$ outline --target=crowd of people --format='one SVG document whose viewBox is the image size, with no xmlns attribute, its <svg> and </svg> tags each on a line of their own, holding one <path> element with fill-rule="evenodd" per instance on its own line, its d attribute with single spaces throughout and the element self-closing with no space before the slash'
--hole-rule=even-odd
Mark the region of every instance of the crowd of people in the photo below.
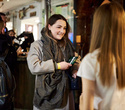
<svg viewBox="0 0 125 110">
<path fill-rule="evenodd" d="M 6 26 L 7 19 L 5 14 L 1 12 L 0 13 L 0 57 L 5 57 L 5 59 L 4 59 L 7 64 L 8 65 L 11 72 L 13 75 L 16 71 L 17 57 L 20 56 L 25 55 L 25 57 L 28 53 L 28 50 L 30 49 L 26 50 L 28 48 L 30 48 L 30 44 L 34 41 L 33 34 L 29 32 L 23 32 L 23 34 L 19 34 L 21 35 L 17 37 L 25 37 L 24 38 L 23 42 L 20 42 L 22 41 L 18 39 L 20 38 L 17 38 L 15 34 L 16 34 L 14 30 L 8 30 Z M 3 110 L 14 110 L 14 105 L 12 104 L 8 104 L 8 107 Z M 11 98 L 10 103 L 13 103 L 13 98 Z M 6 56 L 6 54 L 5 54 L 6 50 L 8 51 Z M 0 81 L 0 86 L 1 84 L 1 79 Z M 0 99 L 0 103 L 2 103 L 1 101 Z M 1 73 L 0 75 L 1 77 Z M 0 98 L 2 98 L 1 96 Z"/>
<path fill-rule="evenodd" d="M 34 95 L 33 102 L 33 110 L 76 110 L 74 100 L 74 96 L 73 91 L 71 88 L 69 75 L 74 79 L 80 77 L 82 81 L 82 88 L 79 105 L 79 110 L 125 110 L 124 106 L 125 104 L 124 96 L 125 94 L 125 70 L 124 66 L 125 60 L 124 50 L 125 44 L 125 12 L 122 6 L 118 3 L 114 1 L 108 1 L 97 8 L 94 14 L 92 28 L 90 48 L 89 52 L 83 59 L 79 56 L 70 40 L 69 41 L 68 35 L 71 30 L 70 26 L 67 21 L 65 17 L 60 14 L 53 14 L 48 20 L 45 27 L 41 31 L 41 39 L 34 42 L 33 34 L 26 32 L 21 33 L 20 35 L 16 37 L 14 30 L 7 30 L 6 25 L 5 15 L 1 13 L 0 24 L 0 38 L 5 37 L 5 41 L 6 39 L 10 48 L 11 46 L 10 53 L 12 52 L 13 54 L 9 54 L 6 59 L 6 61 L 9 66 L 11 71 L 13 71 L 12 63 L 16 62 L 17 56 L 27 54 L 27 62 L 29 69 L 32 74 L 36 76 Z M 76 57 L 74 65 L 70 63 L 69 59 L 75 57 Z M 0 48 L 0 53 L 4 52 L 4 48 Z M 2 44 L 2 40 L 0 40 L 0 45 Z M 24 41 L 22 39 L 23 37 Z"/>
</svg>

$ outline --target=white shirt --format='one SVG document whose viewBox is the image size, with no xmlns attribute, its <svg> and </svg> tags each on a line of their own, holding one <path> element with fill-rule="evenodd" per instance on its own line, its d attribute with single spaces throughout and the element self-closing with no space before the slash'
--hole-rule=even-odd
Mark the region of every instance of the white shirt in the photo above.
<svg viewBox="0 0 125 110">
<path fill-rule="evenodd" d="M 112 80 L 112 83 L 110 87 L 106 87 L 102 85 L 100 80 L 99 75 L 100 66 L 97 60 L 98 52 L 99 54 L 99 49 L 96 50 L 92 53 L 87 54 L 83 59 L 80 65 L 77 75 L 84 78 L 91 80 L 96 82 L 95 90 L 94 103 L 94 107 L 95 109 L 104 110 L 125 110 L 125 89 L 121 90 L 118 90 L 117 84 L 116 73 L 116 66 L 114 62 L 113 68 L 114 76 L 113 75 L 111 82 Z M 98 107 L 99 104 L 99 109 Z"/>
</svg>

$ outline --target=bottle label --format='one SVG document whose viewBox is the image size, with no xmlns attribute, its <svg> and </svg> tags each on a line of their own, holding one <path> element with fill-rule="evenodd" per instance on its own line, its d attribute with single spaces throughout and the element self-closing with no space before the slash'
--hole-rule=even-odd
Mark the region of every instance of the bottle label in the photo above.
<svg viewBox="0 0 125 110">
<path fill-rule="evenodd" d="M 78 57 L 71 57 L 68 62 L 71 64 L 74 64 L 76 61 Z"/>
</svg>

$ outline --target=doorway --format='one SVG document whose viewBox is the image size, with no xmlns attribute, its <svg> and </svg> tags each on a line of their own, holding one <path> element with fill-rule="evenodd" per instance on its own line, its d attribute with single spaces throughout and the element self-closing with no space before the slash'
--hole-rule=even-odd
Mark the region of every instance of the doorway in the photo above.
<svg viewBox="0 0 125 110">
<path fill-rule="evenodd" d="M 39 26 L 38 26 L 40 19 L 39 21 L 39 17 L 34 17 L 32 18 L 21 20 L 21 33 L 25 31 L 32 32 L 34 37 L 34 40 L 38 40 L 39 38 Z"/>
</svg>

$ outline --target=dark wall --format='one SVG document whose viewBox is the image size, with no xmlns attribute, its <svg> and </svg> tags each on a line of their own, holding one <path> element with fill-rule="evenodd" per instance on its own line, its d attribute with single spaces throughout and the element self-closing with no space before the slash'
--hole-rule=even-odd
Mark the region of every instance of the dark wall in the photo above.
<svg viewBox="0 0 125 110">
<path fill-rule="evenodd" d="M 76 28 L 75 32 L 75 36 L 77 35 L 81 35 L 81 43 L 76 43 L 76 48 L 79 53 L 83 57 L 89 52 L 89 48 L 91 36 L 91 32 L 92 22 L 94 11 L 100 6 L 103 1 L 104 0 L 74 0 L 76 13 L 78 13 L 74 16 L 77 16 L 75 20 L 75 30 Z M 114 0 L 115 1 L 116 1 L 123 5 L 124 6 L 125 6 L 125 2 L 122 0 Z M 111 0 L 109 0 L 111 1 L 113 1 Z"/>
</svg>

